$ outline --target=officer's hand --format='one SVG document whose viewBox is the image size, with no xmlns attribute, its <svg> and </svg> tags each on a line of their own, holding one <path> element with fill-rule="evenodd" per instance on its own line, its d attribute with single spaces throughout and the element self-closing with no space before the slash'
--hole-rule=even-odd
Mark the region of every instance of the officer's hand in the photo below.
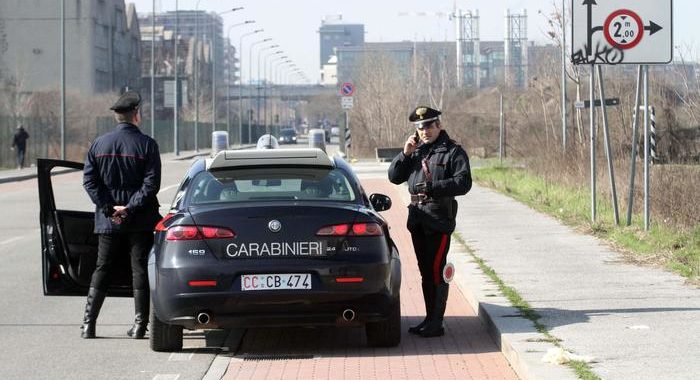
<svg viewBox="0 0 700 380">
<path fill-rule="evenodd" d="M 416 183 L 415 189 L 417 193 L 421 193 L 429 195 L 431 193 L 432 189 L 432 182 L 428 181 L 426 182 L 421 182 L 417 184 Z"/>
<path fill-rule="evenodd" d="M 409 156 L 417 149 L 418 145 L 418 139 L 415 134 L 409 137 L 406 141 L 403 150 L 403 152 L 405 156 Z"/>
</svg>

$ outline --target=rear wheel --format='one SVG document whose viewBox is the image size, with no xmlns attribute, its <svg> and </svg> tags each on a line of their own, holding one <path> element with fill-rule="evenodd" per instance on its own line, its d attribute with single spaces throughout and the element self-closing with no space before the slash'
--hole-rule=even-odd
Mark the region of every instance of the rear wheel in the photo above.
<svg viewBox="0 0 700 380">
<path fill-rule="evenodd" d="M 150 346 L 153 351 L 165 352 L 174 351 L 179 351 L 182 349 L 183 341 L 183 327 L 174 325 L 167 324 L 158 319 L 152 306 L 150 313 L 151 328 L 150 335 Z"/>
<path fill-rule="evenodd" d="M 401 319 L 400 298 L 398 297 L 392 306 L 391 313 L 385 321 L 368 323 L 365 326 L 366 337 L 369 346 L 376 347 L 393 347 L 399 345 L 401 338 Z"/>
</svg>

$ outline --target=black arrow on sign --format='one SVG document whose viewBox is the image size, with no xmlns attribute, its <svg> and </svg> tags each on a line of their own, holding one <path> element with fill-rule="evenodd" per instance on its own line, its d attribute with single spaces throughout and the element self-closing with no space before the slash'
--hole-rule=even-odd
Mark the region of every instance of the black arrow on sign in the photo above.
<svg viewBox="0 0 700 380">
<path fill-rule="evenodd" d="M 597 5 L 596 0 L 584 0 L 582 4 L 587 6 L 587 28 L 588 32 L 587 43 L 587 56 L 592 56 L 592 37 L 593 33 L 592 20 L 592 9 L 593 5 Z"/>
<path fill-rule="evenodd" d="M 652 35 L 657 32 L 664 28 L 660 26 L 652 21 L 649 21 L 649 25 L 644 27 L 644 30 L 646 30 L 650 31 L 649 35 Z"/>
</svg>

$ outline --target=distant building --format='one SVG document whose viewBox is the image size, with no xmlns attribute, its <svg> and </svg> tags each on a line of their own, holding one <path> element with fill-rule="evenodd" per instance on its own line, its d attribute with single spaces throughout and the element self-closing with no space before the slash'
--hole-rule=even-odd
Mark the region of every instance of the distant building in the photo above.
<svg viewBox="0 0 700 380">
<path fill-rule="evenodd" d="M 66 83 L 68 90 L 73 90 L 85 95 L 122 90 L 128 87 L 137 87 L 140 80 L 140 32 L 134 4 L 125 5 L 124 0 L 65 0 L 65 41 Z M 0 5 L 0 83 L 9 80 L 15 81 L 24 92 L 56 90 L 60 85 L 60 61 L 61 51 L 60 28 L 60 1 L 1 0 Z"/>
<path fill-rule="evenodd" d="M 212 59 L 216 59 L 216 75 L 217 101 L 225 94 L 229 79 L 232 85 L 238 78 L 238 72 L 235 46 L 222 36 L 223 22 L 219 15 L 202 11 L 181 10 L 177 12 L 172 11 L 155 15 L 155 30 L 152 25 L 153 19 L 151 13 L 139 18 L 142 38 L 143 62 L 141 70 L 143 78 L 143 89 L 150 91 L 150 82 L 152 33 L 155 33 L 155 102 L 157 117 L 162 118 L 172 117 L 173 98 L 164 95 L 172 93 L 172 86 L 176 67 L 179 85 L 179 105 L 185 107 L 195 103 L 195 75 L 198 79 L 197 83 L 200 102 L 200 111 L 205 112 L 202 108 L 202 101 L 210 102 L 212 93 Z M 175 29 L 177 23 L 178 58 L 176 65 L 174 57 L 175 51 Z M 195 66 L 198 70 L 195 74 Z"/>
<path fill-rule="evenodd" d="M 335 55 L 335 49 L 339 47 L 356 46 L 360 45 L 364 43 L 364 24 L 346 24 L 342 22 L 342 16 L 327 16 L 323 21 L 319 30 L 320 48 L 320 68 L 323 69 L 323 66 L 328 63 L 331 57 Z"/>
</svg>

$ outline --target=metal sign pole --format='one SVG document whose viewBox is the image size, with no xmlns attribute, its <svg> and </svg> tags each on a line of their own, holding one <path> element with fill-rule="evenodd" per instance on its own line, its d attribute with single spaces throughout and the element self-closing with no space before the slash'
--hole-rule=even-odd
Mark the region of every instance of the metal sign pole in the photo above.
<svg viewBox="0 0 700 380">
<path fill-rule="evenodd" d="M 591 64 L 590 68 L 589 93 L 590 102 L 591 106 L 589 111 L 590 123 L 590 149 L 591 193 L 591 220 L 594 224 L 596 220 L 596 149 L 595 142 L 596 138 L 595 123 L 595 97 L 594 90 L 595 80 L 594 75 L 595 69 L 595 65 Z"/>
<path fill-rule="evenodd" d="M 339 148 L 340 152 L 345 154 L 347 153 L 345 149 L 345 137 L 347 125 L 347 111 L 348 110 L 344 111 L 345 121 L 344 119 L 345 123 L 342 126 L 339 131 Z"/>
<path fill-rule="evenodd" d="M 344 148 L 344 151 L 349 161 L 350 157 L 350 143 L 348 137 L 350 132 L 349 119 L 348 111 L 346 109 L 345 114 L 345 132 L 344 137 L 345 135 L 345 140 L 343 144 Z"/>
<path fill-rule="evenodd" d="M 614 173 L 614 169 L 609 135 L 607 115 L 604 88 L 604 83 L 602 71 L 602 67 L 598 64 L 597 68 L 599 94 L 601 101 L 601 106 L 603 126 L 605 147 L 608 166 L 614 215 L 614 221 L 616 225 L 619 225 L 619 209 L 617 200 L 616 185 Z"/>
<path fill-rule="evenodd" d="M 499 155 L 500 163 L 502 164 L 504 152 L 503 153 L 504 137 L 504 125 L 503 102 L 503 95 L 501 92 L 500 97 L 499 120 Z"/>
<path fill-rule="evenodd" d="M 640 90 L 642 78 L 642 65 L 638 65 L 637 72 L 637 77 L 635 97 L 635 102 L 633 110 L 632 141 L 632 147 L 630 177 L 629 193 L 627 215 L 627 226 L 631 225 L 634 197 L 634 192 L 636 172 L 638 126 L 638 117 L 640 106 Z"/>
<path fill-rule="evenodd" d="M 644 80 L 643 84 L 644 88 L 644 159 L 644 222 L 645 230 L 648 231 L 650 218 L 649 211 L 649 179 L 650 181 L 649 172 L 649 118 L 648 77 L 648 65 L 644 65 Z"/>
</svg>

